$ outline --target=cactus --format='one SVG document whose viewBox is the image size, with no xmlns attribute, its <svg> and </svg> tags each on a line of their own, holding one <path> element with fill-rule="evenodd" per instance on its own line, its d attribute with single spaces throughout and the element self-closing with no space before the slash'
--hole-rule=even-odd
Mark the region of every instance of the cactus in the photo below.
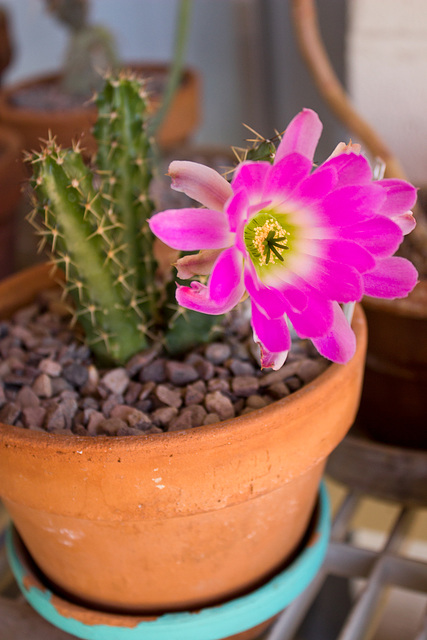
<svg viewBox="0 0 427 640">
<path fill-rule="evenodd" d="M 78 144 L 71 150 L 62 150 L 52 138 L 41 151 L 30 156 L 34 174 L 33 186 L 39 203 L 31 217 L 39 232 L 51 244 L 55 263 L 62 267 L 66 276 L 66 290 L 73 296 L 76 306 L 76 316 L 86 332 L 87 341 L 98 358 L 121 362 L 148 345 L 147 337 L 156 307 L 155 270 L 152 247 L 153 239 L 146 229 L 146 219 L 154 210 L 148 192 L 151 176 L 149 151 L 151 147 L 145 133 L 144 115 L 147 109 L 142 83 L 129 74 L 123 74 L 117 79 L 107 79 L 104 90 L 97 98 L 99 116 L 95 134 L 99 145 L 97 169 L 93 172 L 84 164 Z M 39 226 L 36 213 L 41 214 L 43 224 Z"/>
<path fill-rule="evenodd" d="M 46 0 L 47 10 L 69 29 L 69 41 L 63 65 L 63 73 L 61 85 L 63 90 L 70 94 L 80 96 L 90 96 L 92 92 L 100 90 L 103 84 L 103 74 L 117 67 L 117 59 L 116 48 L 113 36 L 106 28 L 98 25 L 91 25 L 87 20 L 89 4 L 87 0 Z"/>
<path fill-rule="evenodd" d="M 73 298 L 75 306 L 75 318 L 83 326 L 88 344 L 97 358 L 106 363 L 124 363 L 134 354 L 148 347 L 156 339 L 175 353 L 201 341 L 209 340 L 212 328 L 218 323 L 218 319 L 177 308 L 171 272 L 169 283 L 158 283 L 154 255 L 154 238 L 146 222 L 155 208 L 149 194 L 154 156 L 152 144 L 146 132 L 148 106 L 144 81 L 127 72 L 122 72 L 119 76 L 106 78 L 104 90 L 97 96 L 98 118 L 93 132 L 99 145 L 94 170 L 85 165 L 78 143 L 73 149 L 63 150 L 54 139 L 49 139 L 41 150 L 28 156 L 33 168 L 35 207 L 29 218 L 44 243 L 50 242 L 54 262 L 65 272 L 65 292 Z"/>
<path fill-rule="evenodd" d="M 275 157 L 277 146 L 281 139 L 281 134 L 276 132 L 276 135 L 270 139 L 267 139 L 250 127 L 245 125 L 248 130 L 253 133 L 255 137 L 246 141 L 253 146 L 242 148 L 233 148 L 235 154 L 239 163 L 247 160 L 254 161 L 266 161 L 272 164 Z"/>
</svg>

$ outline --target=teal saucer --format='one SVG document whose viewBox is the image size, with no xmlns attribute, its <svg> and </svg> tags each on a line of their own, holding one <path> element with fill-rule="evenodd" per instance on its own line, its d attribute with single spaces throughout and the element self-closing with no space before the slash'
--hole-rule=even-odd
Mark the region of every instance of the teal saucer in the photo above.
<svg viewBox="0 0 427 640">
<path fill-rule="evenodd" d="M 38 613 L 52 624 L 66 632 L 84 640 L 223 640 L 252 629 L 272 619 L 296 598 L 309 584 L 318 572 L 327 550 L 330 530 L 330 515 L 329 502 L 326 490 L 323 484 L 320 490 L 316 521 L 306 544 L 297 557 L 286 568 L 260 587 L 249 593 L 220 605 L 208 607 L 196 611 L 167 613 L 155 617 L 115 614 L 97 611 L 70 602 L 43 585 L 43 578 L 35 568 L 17 532 L 11 526 L 8 532 L 6 546 L 11 569 L 25 598 Z"/>
</svg>

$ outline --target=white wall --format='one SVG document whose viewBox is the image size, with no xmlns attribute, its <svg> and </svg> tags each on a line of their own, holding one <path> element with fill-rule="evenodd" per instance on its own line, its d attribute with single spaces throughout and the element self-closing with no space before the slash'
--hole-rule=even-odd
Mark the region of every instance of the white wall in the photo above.
<svg viewBox="0 0 427 640">
<path fill-rule="evenodd" d="M 427 0 L 350 0 L 350 11 L 348 49 L 348 79 L 352 97 L 361 114 L 375 127 L 400 160 L 410 179 L 420 186 L 427 186 Z"/>
</svg>

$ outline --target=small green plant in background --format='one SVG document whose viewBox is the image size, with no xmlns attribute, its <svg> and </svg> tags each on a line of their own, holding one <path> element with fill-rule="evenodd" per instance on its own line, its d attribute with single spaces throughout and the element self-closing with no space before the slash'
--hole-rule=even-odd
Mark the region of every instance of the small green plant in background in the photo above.
<svg viewBox="0 0 427 640">
<path fill-rule="evenodd" d="M 88 19 L 89 5 L 88 0 L 45 0 L 48 11 L 60 22 L 65 25 L 69 33 L 69 40 L 62 68 L 61 87 L 66 93 L 77 96 L 90 97 L 93 92 L 101 89 L 103 85 L 103 75 L 108 71 L 112 71 L 118 67 L 118 61 L 114 37 L 110 31 L 103 26 L 90 24 Z"/>
<path fill-rule="evenodd" d="M 209 340 L 219 319 L 179 308 L 175 299 L 175 287 L 171 281 L 159 282 L 154 254 L 154 237 L 146 222 L 155 209 L 150 196 L 150 186 L 153 175 L 154 151 L 152 139 L 147 133 L 149 109 L 144 80 L 127 71 L 106 79 L 104 88 L 97 98 L 98 117 L 94 132 L 98 147 L 93 169 L 85 163 L 78 144 L 72 149 L 61 149 L 52 138 L 40 151 L 29 155 L 28 160 L 32 165 L 35 206 L 30 218 L 39 235 L 50 244 L 54 262 L 65 272 L 65 290 L 74 300 L 76 318 L 85 331 L 87 342 L 98 359 L 106 363 L 116 364 L 125 363 L 131 356 L 159 341 L 174 354 L 195 344 Z"/>
</svg>

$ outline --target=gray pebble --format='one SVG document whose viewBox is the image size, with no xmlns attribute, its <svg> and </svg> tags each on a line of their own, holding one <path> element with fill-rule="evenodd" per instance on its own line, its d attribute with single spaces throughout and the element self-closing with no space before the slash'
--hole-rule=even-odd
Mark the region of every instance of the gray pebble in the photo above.
<svg viewBox="0 0 427 640">
<path fill-rule="evenodd" d="M 19 405 L 12 402 L 8 402 L 1 408 L 0 413 L 0 422 L 12 425 L 17 421 L 21 413 L 21 408 Z"/>
<path fill-rule="evenodd" d="M 78 403 L 75 397 L 72 396 L 70 392 L 65 391 L 62 395 L 62 399 L 60 404 L 63 416 L 64 416 L 66 429 L 72 427 L 74 417 L 77 412 L 78 407 Z"/>
<path fill-rule="evenodd" d="M 290 390 L 286 383 L 282 382 L 277 382 L 267 388 L 268 392 L 271 396 L 272 397 L 276 399 L 280 399 L 289 395 L 290 394 Z"/>
<path fill-rule="evenodd" d="M 205 402 L 206 408 L 209 413 L 217 413 L 223 421 L 234 417 L 235 413 L 233 405 L 230 399 L 219 391 L 215 391 L 206 395 Z"/>
<path fill-rule="evenodd" d="M 183 386 L 188 384 L 198 379 L 198 375 L 197 371 L 191 364 L 187 363 L 180 362 L 174 361 L 167 361 L 165 365 L 166 374 L 169 381 L 173 384 L 179 386 Z"/>
<path fill-rule="evenodd" d="M 205 354 L 206 359 L 215 365 L 220 365 L 226 361 L 230 357 L 231 353 L 231 348 L 227 343 L 214 342 L 206 347 Z"/>
<path fill-rule="evenodd" d="M 63 371 L 62 374 L 66 381 L 76 387 L 83 387 L 86 383 L 88 379 L 88 372 L 86 367 L 80 364 L 76 363 L 72 363 L 63 367 Z"/>
<path fill-rule="evenodd" d="M 72 390 L 74 389 L 73 385 L 72 385 L 63 378 L 62 377 L 59 377 L 55 378 L 51 378 L 52 396 L 60 395 L 63 392 L 68 390 Z"/>
<path fill-rule="evenodd" d="M 264 407 L 268 404 L 268 401 L 262 396 L 256 394 L 249 396 L 246 400 L 246 407 L 253 409 L 260 409 Z"/>
<path fill-rule="evenodd" d="M 173 407 L 178 408 L 182 405 L 182 400 L 181 393 L 177 390 L 171 388 L 165 385 L 158 385 L 155 390 L 155 394 L 160 401 L 165 404 Z"/>
<path fill-rule="evenodd" d="M 62 429 L 66 428 L 66 423 L 65 418 L 63 414 L 61 405 L 53 403 L 47 407 L 44 423 L 45 428 L 50 432 L 57 429 Z"/>
<path fill-rule="evenodd" d="M 126 367 L 128 374 L 131 378 L 137 374 L 141 369 L 149 364 L 158 356 L 159 352 L 159 348 L 157 346 L 152 348 L 145 351 L 139 353 L 134 356 L 127 362 Z"/>
<path fill-rule="evenodd" d="M 327 363 L 324 359 L 312 359 L 304 358 L 300 363 L 298 370 L 298 375 L 302 380 L 304 384 L 307 384 L 313 380 L 317 377 L 326 369 Z"/>
<path fill-rule="evenodd" d="M 117 435 L 117 432 L 121 429 L 126 429 L 127 427 L 126 422 L 118 418 L 111 418 L 107 419 L 104 419 L 99 422 L 96 429 L 98 435 Z"/>
<path fill-rule="evenodd" d="M 188 385 L 185 392 L 185 405 L 198 404 L 203 402 L 206 392 L 206 383 L 202 380 L 198 380 L 198 381 Z"/>
<path fill-rule="evenodd" d="M 22 407 L 20 408 L 32 407 L 36 407 L 40 405 L 40 399 L 38 395 L 28 386 L 23 386 L 19 391 L 16 396 L 16 403 Z"/>
<path fill-rule="evenodd" d="M 126 422 L 130 427 L 134 427 L 139 424 L 148 423 L 146 424 L 151 424 L 151 420 L 148 415 L 137 409 L 136 408 L 121 404 L 118 404 L 111 410 L 110 415 L 113 418 L 118 418 Z"/>
<path fill-rule="evenodd" d="M 213 412 L 207 414 L 203 422 L 203 425 L 208 425 L 220 422 L 221 421 L 220 417 L 217 413 L 213 413 Z"/>
<path fill-rule="evenodd" d="M 162 358 L 158 358 L 152 362 L 145 367 L 140 371 L 139 378 L 141 382 L 151 382 L 160 383 L 165 382 L 167 378 L 166 374 L 165 365 L 165 360 Z"/>
<path fill-rule="evenodd" d="M 230 385 L 228 379 L 214 378 L 210 380 L 209 379 L 207 387 L 210 392 L 219 391 L 223 391 L 221 392 L 228 393 L 230 390 Z"/>
<path fill-rule="evenodd" d="M 98 431 L 98 427 L 99 423 L 105 420 L 105 416 L 101 412 L 89 409 L 84 412 L 88 414 L 87 430 L 90 435 L 97 435 Z"/>
<path fill-rule="evenodd" d="M 207 412 L 203 406 L 196 404 L 187 407 L 181 410 L 181 415 L 185 414 L 190 416 L 191 420 L 191 426 L 196 427 L 202 425 L 205 418 L 207 414 Z"/>
<path fill-rule="evenodd" d="M 259 383 L 260 387 L 267 387 L 278 382 L 280 382 L 297 373 L 301 362 L 297 361 L 290 363 L 285 363 L 279 370 L 270 372 L 265 374 L 259 379 Z"/>
<path fill-rule="evenodd" d="M 153 423 L 157 426 L 161 426 L 166 427 L 178 414 L 178 409 L 174 407 L 163 407 L 155 410 L 152 414 L 152 419 Z"/>
<path fill-rule="evenodd" d="M 126 390 L 129 384 L 130 379 L 128 373 L 124 367 L 118 367 L 111 370 L 101 378 L 101 382 L 108 390 L 117 395 L 123 394 Z"/>
<path fill-rule="evenodd" d="M 176 417 L 172 419 L 168 426 L 168 431 L 178 431 L 188 429 L 193 426 L 192 421 L 192 417 L 190 413 L 183 412 Z"/>
<path fill-rule="evenodd" d="M 231 389 L 233 393 L 237 396 L 242 397 L 248 397 L 255 394 L 258 390 L 259 386 L 259 380 L 254 376 L 245 375 L 240 375 L 232 378 L 232 384 Z"/>
<path fill-rule="evenodd" d="M 118 395 L 111 393 L 107 398 L 101 405 L 103 413 L 107 417 L 109 417 L 114 407 L 120 404 L 122 404 L 124 399 L 122 395 Z"/>
<path fill-rule="evenodd" d="M 41 429 L 45 419 L 46 413 L 46 409 L 40 406 L 30 406 L 23 408 L 22 413 L 23 419 L 23 423 L 27 428 L 36 430 Z"/>
<path fill-rule="evenodd" d="M 52 397 L 53 392 L 52 387 L 52 383 L 50 378 L 47 374 L 43 373 L 37 377 L 32 386 L 32 389 L 35 394 L 41 398 L 48 398 Z"/>
<path fill-rule="evenodd" d="M 243 361 L 239 359 L 233 358 L 226 363 L 231 372 L 236 376 L 240 376 L 255 375 L 255 368 L 250 361 Z"/>
<path fill-rule="evenodd" d="M 41 372 L 46 374 L 52 377 L 58 377 L 62 371 L 62 367 L 60 363 L 48 358 L 46 358 L 41 360 L 38 367 Z"/>
<path fill-rule="evenodd" d="M 124 397 L 126 404 L 131 405 L 135 403 L 139 398 L 142 391 L 143 385 L 138 382 L 130 381 L 128 388 Z"/>
</svg>

